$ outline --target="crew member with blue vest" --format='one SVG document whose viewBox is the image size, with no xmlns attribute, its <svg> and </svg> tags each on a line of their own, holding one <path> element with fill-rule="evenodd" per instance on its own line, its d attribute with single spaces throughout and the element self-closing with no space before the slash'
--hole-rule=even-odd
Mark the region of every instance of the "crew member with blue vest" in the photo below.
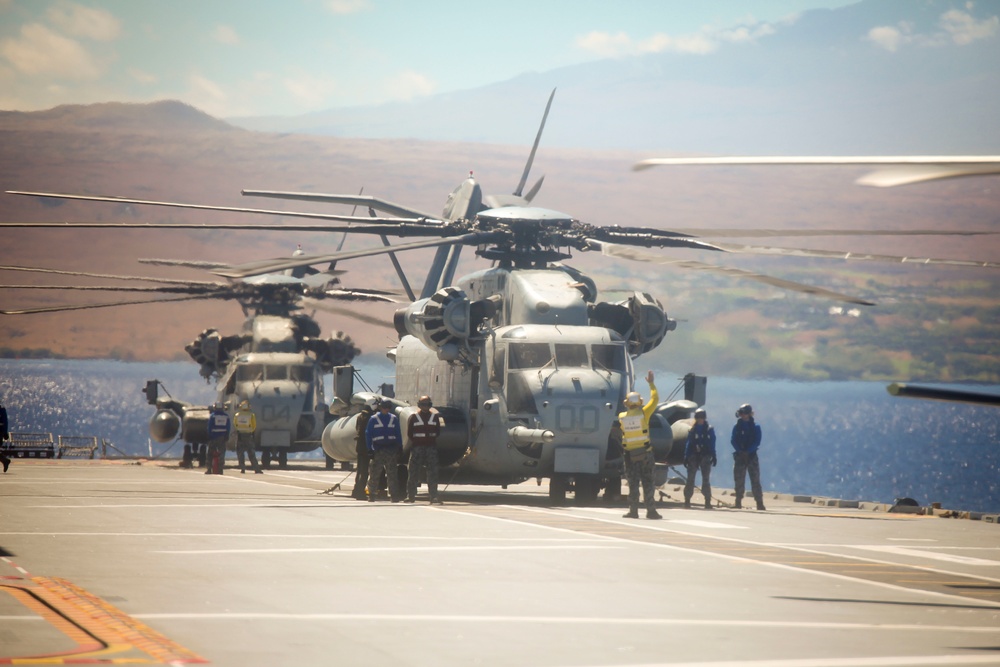
<svg viewBox="0 0 1000 667">
<path fill-rule="evenodd" d="M 686 440 L 684 458 L 687 471 L 687 478 L 684 490 L 685 508 L 690 508 L 695 484 L 696 473 L 701 470 L 702 482 L 701 491 L 704 498 L 704 509 L 712 509 L 710 477 L 711 468 L 717 464 L 716 449 L 716 435 L 714 429 L 707 421 L 707 411 L 699 407 L 694 414 L 695 423 L 690 430 Z"/>
<path fill-rule="evenodd" d="M 209 441 L 206 474 L 223 474 L 226 445 L 230 435 L 231 427 L 231 420 L 221 403 L 215 403 L 209 416 L 207 429 Z"/>
<path fill-rule="evenodd" d="M 625 400 L 626 411 L 619 414 L 619 421 L 621 425 L 626 471 L 629 489 L 629 512 L 623 518 L 638 518 L 639 488 L 641 483 L 647 519 L 662 519 L 661 515 L 656 511 L 655 506 L 653 473 L 655 461 L 649 434 L 649 422 L 658 404 L 658 393 L 654 383 L 654 374 L 650 369 L 646 378 L 650 388 L 651 398 L 644 406 L 640 393 L 633 391 L 628 393 Z"/>
<path fill-rule="evenodd" d="M 759 464 L 757 452 L 762 438 L 761 427 L 755 423 L 753 410 L 750 404 L 744 404 L 736 412 L 737 421 L 732 431 L 731 442 L 734 452 L 734 476 L 736 500 L 736 509 L 742 508 L 746 474 L 749 473 L 752 491 L 758 510 L 765 510 L 761 485 Z"/>
<path fill-rule="evenodd" d="M 438 474 L 438 464 L 437 441 L 443 421 L 438 412 L 432 409 L 432 399 L 425 395 L 418 399 L 418 411 L 410 416 L 407 423 L 407 434 L 411 444 L 408 466 L 407 489 L 407 496 L 404 502 L 411 503 L 415 502 L 421 468 L 426 469 L 430 504 L 442 504 L 437 492 Z"/>
<path fill-rule="evenodd" d="M 4 474 L 7 472 L 11 459 L 6 454 L 5 449 L 8 447 L 7 442 L 10 438 L 8 416 L 6 409 L 0 403 L 0 462 L 2 465 Z"/>
<path fill-rule="evenodd" d="M 371 416 L 368 422 L 365 433 L 367 446 L 372 455 L 369 473 L 368 486 L 369 490 L 368 501 L 374 503 L 378 479 L 382 471 L 386 473 L 391 501 L 395 503 L 400 501 L 398 461 L 402 448 L 402 439 L 399 421 L 396 415 L 391 411 L 392 404 L 384 398 L 379 405 L 379 412 Z"/>
</svg>

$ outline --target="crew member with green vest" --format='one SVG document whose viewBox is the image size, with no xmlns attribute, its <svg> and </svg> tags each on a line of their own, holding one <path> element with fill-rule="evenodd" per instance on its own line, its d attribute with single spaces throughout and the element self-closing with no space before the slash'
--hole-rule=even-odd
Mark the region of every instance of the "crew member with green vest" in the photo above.
<svg viewBox="0 0 1000 667">
<path fill-rule="evenodd" d="M 654 383 L 654 374 L 650 369 L 646 377 L 650 390 L 650 399 L 644 406 L 641 395 L 637 391 L 628 392 L 625 401 L 626 411 L 619 414 L 619 421 L 623 432 L 622 439 L 629 491 L 629 512 L 623 518 L 638 518 L 639 488 L 641 483 L 647 519 L 662 519 L 661 515 L 655 510 L 655 504 L 653 474 L 655 462 L 649 434 L 649 422 L 658 404 L 658 393 Z"/>
</svg>

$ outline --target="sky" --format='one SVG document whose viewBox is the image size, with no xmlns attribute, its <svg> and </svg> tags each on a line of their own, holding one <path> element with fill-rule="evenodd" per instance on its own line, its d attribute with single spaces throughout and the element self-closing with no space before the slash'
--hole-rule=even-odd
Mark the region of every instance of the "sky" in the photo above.
<svg viewBox="0 0 1000 667">
<path fill-rule="evenodd" d="M 0 110 L 34 111 L 61 105 L 116 101 L 133 103 L 177 98 L 217 117 L 295 115 L 332 108 L 410 100 L 422 96 L 480 87 L 521 75 L 607 58 L 662 51 L 708 54 L 727 41 L 753 41 L 804 10 L 852 5 L 856 0 L 623 0 L 615 3 L 604 0 L 260 0 L 0 0 Z"/>
</svg>

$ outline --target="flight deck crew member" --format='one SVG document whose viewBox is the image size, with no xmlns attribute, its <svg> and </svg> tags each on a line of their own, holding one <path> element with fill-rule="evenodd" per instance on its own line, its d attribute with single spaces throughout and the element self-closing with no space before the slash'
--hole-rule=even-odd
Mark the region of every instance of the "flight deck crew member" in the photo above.
<svg viewBox="0 0 1000 667">
<path fill-rule="evenodd" d="M 231 430 L 231 420 L 220 403 L 216 403 L 213 407 L 208 419 L 208 434 L 209 442 L 206 474 L 223 474 L 226 446 Z"/>
<path fill-rule="evenodd" d="M 734 474 L 736 501 L 736 508 L 741 508 L 744 493 L 746 476 L 749 472 L 752 491 L 758 510 L 765 510 L 761 485 L 759 465 L 757 451 L 760 445 L 762 435 L 760 426 L 755 423 L 752 407 L 748 404 L 744 404 L 736 412 L 737 421 L 732 431 L 731 442 L 734 452 Z"/>
<path fill-rule="evenodd" d="M 368 500 L 374 503 L 378 477 L 384 469 L 386 473 L 391 501 L 395 503 L 400 501 L 398 461 L 402 448 L 402 438 L 398 417 L 391 411 L 392 405 L 388 400 L 382 400 L 379 406 L 379 412 L 369 419 L 366 429 L 366 443 L 372 458 L 368 481 L 369 493 Z"/>
<path fill-rule="evenodd" d="M 711 468 L 717 464 L 716 449 L 716 435 L 714 429 L 707 421 L 707 412 L 702 408 L 698 408 L 694 414 L 695 423 L 690 430 L 686 440 L 684 458 L 687 471 L 687 478 L 684 490 L 685 507 L 690 508 L 694 489 L 696 473 L 700 470 L 702 478 L 701 492 L 704 498 L 704 507 L 712 510 L 710 476 Z"/>
<path fill-rule="evenodd" d="M 235 427 L 237 434 L 237 453 L 240 472 L 245 474 L 245 454 L 249 456 L 255 474 L 263 474 L 256 457 L 254 437 L 257 426 L 255 414 L 247 400 L 242 400 L 234 417 Z"/>
<path fill-rule="evenodd" d="M 370 419 L 377 408 L 378 401 L 373 398 L 368 398 L 356 420 L 356 451 L 358 467 L 356 473 L 352 497 L 357 500 L 367 500 L 366 487 L 368 482 L 371 458 L 366 439 L 366 429 Z M 376 492 L 374 488 L 370 490 L 373 497 Z"/>
<path fill-rule="evenodd" d="M 11 460 L 6 454 L 7 443 L 10 439 L 8 415 L 6 410 L 2 404 L 0 404 L 0 463 L 2 463 L 3 471 L 5 474 L 9 467 Z"/>
<path fill-rule="evenodd" d="M 425 395 L 418 399 L 418 411 L 410 416 L 407 423 L 407 435 L 411 443 L 407 481 L 407 503 L 415 502 L 421 468 L 426 469 L 428 490 L 431 504 L 441 504 L 437 491 L 438 475 L 438 462 L 437 441 L 443 422 L 438 412 L 432 409 L 432 399 Z"/>
<path fill-rule="evenodd" d="M 625 403 L 626 411 L 618 415 L 623 433 L 624 456 L 629 489 L 629 512 L 623 518 L 638 518 L 639 488 L 641 483 L 647 519 L 662 519 L 661 515 L 656 511 L 655 506 L 653 474 L 655 463 L 649 435 L 649 421 L 658 404 L 658 393 L 654 383 L 654 374 L 650 369 L 646 378 L 650 388 L 650 400 L 644 405 L 638 392 L 633 391 L 626 396 Z"/>
</svg>

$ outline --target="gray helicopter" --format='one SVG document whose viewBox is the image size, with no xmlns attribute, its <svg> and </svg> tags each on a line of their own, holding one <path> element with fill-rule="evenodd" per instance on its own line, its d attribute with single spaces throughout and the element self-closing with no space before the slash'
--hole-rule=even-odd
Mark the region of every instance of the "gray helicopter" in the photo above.
<svg viewBox="0 0 1000 667">
<path fill-rule="evenodd" d="M 394 323 L 401 340 L 389 354 L 396 367 L 395 397 L 354 391 L 351 368 L 338 369 L 331 411 L 337 418 L 323 430 L 323 450 L 331 459 L 354 461 L 354 422 L 363 404 L 375 398 L 392 399 L 401 420 L 414 410 L 419 395 L 430 394 L 447 425 L 438 443 L 446 480 L 506 485 L 534 478 L 549 478 L 552 497 L 558 502 L 571 489 L 582 502 L 591 499 L 617 476 L 621 458 L 608 444 L 611 427 L 635 381 L 634 359 L 658 346 L 676 324 L 653 295 L 638 290 L 619 302 L 600 301 L 594 281 L 566 264 L 572 252 L 599 252 L 604 256 L 718 273 L 858 305 L 874 305 L 870 300 L 738 269 L 689 260 L 669 259 L 641 248 L 671 248 L 718 252 L 760 253 L 843 258 L 844 253 L 708 242 L 703 231 L 591 225 L 559 212 L 532 205 L 544 179 L 524 190 L 552 101 L 551 95 L 520 180 L 511 195 L 486 196 L 471 174 L 450 194 L 442 217 L 372 196 L 245 190 L 243 195 L 368 207 L 369 217 L 211 206 L 108 197 L 20 192 L 14 194 L 265 214 L 325 220 L 325 224 L 285 224 L 278 231 L 330 231 L 387 236 L 431 238 L 387 247 L 259 262 L 216 270 L 216 274 L 235 279 L 347 259 L 421 248 L 438 247 L 418 297 L 396 263 L 400 279 L 413 302 L 395 313 Z M 678 463 L 694 409 L 703 404 L 706 380 L 692 374 L 685 379 L 685 398 L 660 404 L 649 427 L 658 463 Z M 26 223 L 32 226 L 233 229 L 265 230 L 259 225 L 206 224 Z M 492 267 L 455 280 L 462 245 L 475 246 L 477 255 L 494 263 Z M 769 236 L 772 230 L 713 230 L 715 235 Z M 852 254 L 852 259 L 915 261 L 911 258 Z M 796 235 L 844 234 L 837 230 L 811 230 Z M 915 232 L 867 230 L 865 234 L 911 234 Z M 923 263 L 952 262 L 921 257 Z M 920 234 L 948 234 L 932 230 Z"/>
<path fill-rule="evenodd" d="M 199 364 L 202 377 L 216 384 L 217 400 L 232 415 L 241 403 L 247 402 L 257 415 L 256 449 L 261 450 L 265 466 L 274 458 L 284 468 L 289 453 L 312 451 L 319 447 L 321 432 L 329 420 L 324 389 L 324 377 L 332 368 L 347 365 L 360 351 L 349 336 L 339 330 L 324 339 L 317 321 L 302 311 L 304 307 L 325 308 L 354 317 L 355 313 L 325 306 L 327 300 L 393 300 L 385 294 L 369 290 L 350 290 L 339 287 L 335 271 L 321 272 L 300 270 L 289 275 L 272 274 L 231 282 L 196 281 L 73 272 L 31 267 L 1 266 L 3 270 L 158 283 L 154 286 L 100 286 L 6 285 L 10 288 L 130 292 L 142 292 L 156 297 L 107 303 L 59 306 L 21 310 L 0 310 L 1 315 L 23 315 L 120 306 L 134 304 L 214 299 L 238 301 L 247 317 L 240 333 L 225 336 L 215 329 L 206 329 L 184 348 L 191 358 Z M 159 395 L 160 381 L 149 380 L 144 389 L 147 401 L 157 409 L 148 426 L 151 439 L 163 444 L 179 438 L 186 444 L 181 467 L 191 467 L 196 461 L 204 465 L 210 407 Z M 139 260 L 144 263 L 219 269 L 229 265 L 178 260 Z M 371 323 L 381 322 L 359 315 Z"/>
</svg>

